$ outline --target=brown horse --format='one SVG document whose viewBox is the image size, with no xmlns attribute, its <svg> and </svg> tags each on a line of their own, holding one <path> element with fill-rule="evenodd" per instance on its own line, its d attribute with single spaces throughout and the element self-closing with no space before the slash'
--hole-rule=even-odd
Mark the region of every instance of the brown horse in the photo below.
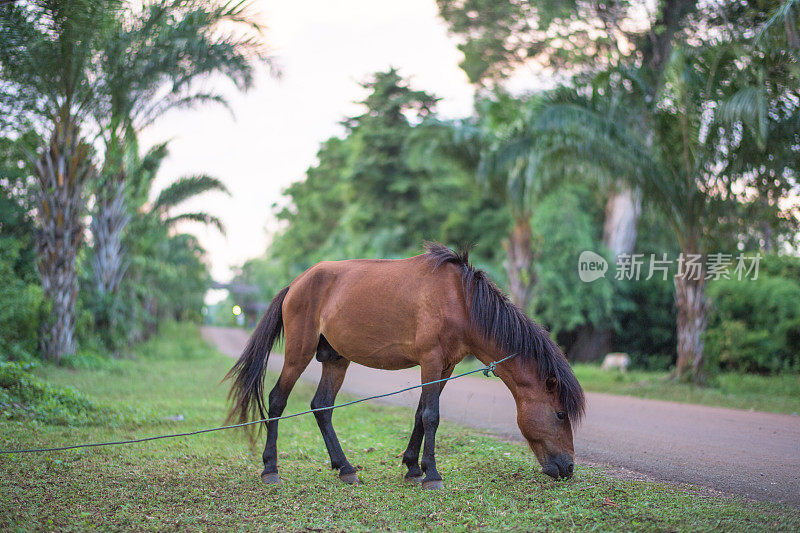
<svg viewBox="0 0 800 533">
<path fill-rule="evenodd" d="M 231 393 L 234 403 L 230 417 L 243 422 L 257 416 L 265 418 L 263 392 L 266 361 L 274 342 L 285 332 L 285 360 L 278 382 L 269 394 L 268 417 L 280 417 L 296 381 L 315 355 L 322 364 L 322 375 L 311 408 L 333 406 L 350 361 L 369 367 L 390 370 L 420 366 L 422 384 L 450 376 L 456 364 L 470 353 L 486 364 L 517 353 L 495 369 L 516 400 L 518 426 L 546 473 L 553 478 L 572 477 L 574 454 L 571 424 L 580 419 L 584 409 L 584 394 L 561 351 L 543 328 L 533 322 L 484 275 L 469 264 L 466 253 L 460 255 L 437 243 L 428 243 L 425 254 L 402 260 L 350 260 L 318 263 L 297 277 L 291 284 L 276 295 L 228 377 L 234 378 Z M 402 460 L 408 469 L 406 480 L 421 482 L 424 488 L 440 488 L 444 485 L 435 465 L 435 435 L 439 420 L 439 397 L 445 382 L 423 386 L 410 440 Z M 343 453 L 331 422 L 332 410 L 314 412 L 334 469 L 338 469 L 340 479 L 351 484 L 360 480 Z M 264 469 L 261 476 L 265 483 L 279 483 L 276 448 L 278 421 L 267 422 L 267 440 L 263 455 Z M 418 459 L 424 436 L 421 466 Z"/>
</svg>

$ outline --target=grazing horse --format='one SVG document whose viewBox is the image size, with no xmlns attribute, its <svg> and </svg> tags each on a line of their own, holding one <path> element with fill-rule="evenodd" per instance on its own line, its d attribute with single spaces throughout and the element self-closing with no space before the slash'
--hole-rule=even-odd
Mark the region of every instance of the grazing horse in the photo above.
<svg viewBox="0 0 800 533">
<path fill-rule="evenodd" d="M 584 394 L 564 356 L 545 330 L 522 313 L 482 272 L 470 266 L 466 253 L 458 254 L 437 243 L 428 243 L 424 254 L 401 260 L 352 260 L 322 262 L 308 269 L 276 295 L 228 377 L 233 379 L 230 396 L 234 402 L 229 418 L 244 422 L 256 416 L 264 419 L 264 377 L 267 358 L 275 341 L 285 332 L 285 357 L 280 377 L 269 395 L 268 418 L 281 416 L 294 384 L 314 356 L 322 363 L 322 377 L 311 403 L 312 408 L 332 407 L 351 361 L 368 367 L 391 370 L 420 366 L 422 384 L 451 376 L 455 365 L 470 353 L 486 364 L 517 354 L 496 367 L 496 373 L 510 390 L 516 403 L 519 428 L 546 474 L 554 478 L 571 478 L 574 465 L 572 425 L 580 419 L 584 409 Z M 435 462 L 435 436 L 439 420 L 439 397 L 445 382 L 423 386 L 410 441 L 401 461 L 408 467 L 406 480 L 420 482 L 426 490 L 444 487 Z M 332 425 L 332 410 L 314 412 L 334 469 L 338 469 L 340 479 L 349 483 L 360 482 L 354 467 L 346 459 Z M 277 451 L 278 420 L 267 422 L 267 438 L 263 456 L 264 469 L 260 477 L 266 483 L 278 483 Z M 424 440 L 421 464 L 418 458 Z"/>
</svg>

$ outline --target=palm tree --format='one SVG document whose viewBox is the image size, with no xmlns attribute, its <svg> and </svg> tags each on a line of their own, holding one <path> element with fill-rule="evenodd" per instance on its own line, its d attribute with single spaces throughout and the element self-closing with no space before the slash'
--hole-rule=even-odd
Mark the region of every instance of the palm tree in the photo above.
<svg viewBox="0 0 800 533">
<path fill-rule="evenodd" d="M 514 303 L 526 310 L 531 302 L 535 283 L 533 242 L 530 223 L 537 201 L 557 184 L 561 176 L 549 170 L 544 164 L 534 124 L 546 101 L 544 95 L 536 95 L 527 100 L 519 100 L 503 93 L 483 100 L 478 103 L 479 117 L 475 120 L 443 121 L 432 119 L 417 128 L 411 141 L 413 157 L 419 162 L 430 161 L 434 156 L 447 158 L 472 175 L 507 206 L 511 221 L 511 226 L 508 237 L 503 244 L 506 254 L 504 265 L 508 279 L 510 297 Z"/>
<path fill-rule="evenodd" d="M 550 108 L 540 123 L 543 134 L 551 134 L 562 158 L 595 168 L 607 174 L 622 176 L 630 183 L 641 186 L 646 196 L 660 210 L 674 233 L 684 259 L 697 259 L 698 269 L 690 275 L 676 275 L 674 279 L 677 309 L 678 356 L 675 373 L 678 378 L 703 379 L 703 338 L 709 306 L 705 293 L 706 280 L 705 259 L 712 246 L 726 241 L 723 222 L 733 217 L 739 200 L 734 188 L 758 183 L 759 172 L 770 171 L 774 178 L 795 174 L 798 135 L 795 126 L 799 118 L 796 87 L 783 86 L 783 94 L 772 94 L 768 100 L 764 133 L 777 146 L 786 146 L 792 156 L 775 157 L 770 154 L 756 155 L 748 139 L 757 139 L 759 134 L 748 120 L 753 109 L 750 88 L 741 86 L 750 77 L 742 69 L 742 50 L 734 46 L 719 45 L 695 49 L 677 48 L 666 66 L 664 88 L 648 112 L 654 138 L 643 140 L 636 129 L 614 115 L 602 114 L 587 105 L 563 104 Z"/>
<path fill-rule="evenodd" d="M 441 120 L 437 118 L 429 118 L 413 131 L 409 141 L 410 157 L 414 164 L 424 166 L 429 165 L 438 158 L 445 158 L 467 173 L 472 175 L 488 190 L 507 205 L 513 222 L 509 237 L 503 244 L 507 257 L 504 264 L 509 280 L 509 291 L 511 298 L 517 305 L 527 307 L 531 295 L 533 251 L 531 247 L 530 212 L 529 206 L 519 197 L 526 187 L 524 154 L 511 154 L 512 146 L 519 148 L 515 143 L 521 129 L 524 113 L 521 103 L 502 93 L 495 99 L 487 99 L 480 102 L 478 118 L 465 120 Z"/>
<path fill-rule="evenodd" d="M 74 314 L 77 292 L 76 257 L 83 235 L 84 189 L 95 173 L 92 148 L 85 138 L 84 122 L 96 103 L 95 67 L 96 51 L 116 17 L 121 2 L 109 0 L 30 0 L 0 4 L 0 119 L 4 128 L 24 132 L 34 128 L 47 143 L 28 158 L 35 184 L 34 192 L 37 222 L 40 228 L 38 240 L 38 268 L 45 295 L 52 307 L 41 333 L 42 357 L 58 361 L 64 355 L 74 353 Z"/>
<path fill-rule="evenodd" d="M 144 127 L 168 109 L 208 101 L 225 102 L 219 95 L 195 90 L 193 80 L 214 73 L 222 74 L 242 90 L 252 84 L 252 60 L 266 60 L 256 26 L 247 16 L 243 2 L 221 3 L 192 0 L 157 0 L 136 11 L 117 0 L 32 0 L 0 3 L 0 128 L 22 133 L 31 128 L 47 141 L 29 161 L 37 186 L 35 191 L 40 237 L 39 269 L 45 293 L 53 308 L 41 334 L 43 357 L 53 359 L 74 352 L 73 328 L 76 293 L 75 257 L 82 240 L 86 184 L 95 183 L 94 241 L 96 245 L 95 264 L 99 292 L 114 291 L 125 270 L 120 239 L 129 215 L 125 208 L 124 158 L 131 152 L 125 142 L 136 129 Z M 92 137 L 99 133 L 105 142 L 105 160 L 100 171 L 95 169 Z M 233 26 L 246 27 L 248 31 L 231 33 Z"/>
<path fill-rule="evenodd" d="M 141 157 L 134 157 L 125 165 L 128 176 L 128 199 L 131 204 L 134 221 L 147 219 L 168 230 L 174 230 L 180 222 L 194 222 L 213 226 L 224 235 L 225 231 L 224 225 L 219 218 L 203 211 L 176 213 L 175 211 L 181 204 L 208 192 L 218 192 L 229 195 L 227 187 L 217 178 L 204 174 L 200 174 L 182 177 L 174 181 L 158 193 L 153 201 L 148 200 L 153 194 L 152 186 L 163 162 L 169 154 L 167 143 L 162 143 L 151 148 Z"/>
<path fill-rule="evenodd" d="M 533 297 L 535 281 L 534 262 L 535 255 L 532 242 L 531 219 L 537 200 L 546 194 L 558 180 L 542 163 L 542 154 L 538 147 L 538 137 L 533 125 L 546 100 L 542 95 L 537 95 L 522 103 L 506 95 L 499 95 L 496 99 L 484 101 L 482 113 L 484 120 L 484 148 L 476 174 L 478 178 L 503 197 L 511 215 L 512 227 L 504 246 L 506 257 L 504 264 L 508 278 L 509 291 L 512 301 L 523 309 L 528 309 Z"/>
<path fill-rule="evenodd" d="M 152 148 L 140 158 L 133 158 L 126 164 L 128 199 L 131 215 L 129 227 L 122 241 L 127 250 L 129 267 L 120 288 L 121 301 L 125 303 L 116 310 L 124 319 L 124 326 L 109 323 L 110 335 L 133 342 L 145 339 L 157 330 L 159 320 L 167 317 L 178 318 L 182 313 L 178 310 L 193 306 L 191 302 L 182 300 L 201 298 L 207 286 L 207 279 L 201 259 L 203 252 L 195 237 L 178 232 L 181 222 L 197 222 L 211 225 L 224 232 L 224 226 L 218 218 L 204 212 L 182 212 L 178 209 L 183 203 L 206 192 L 229 193 L 220 181 L 210 176 L 200 175 L 180 178 L 155 195 L 152 186 L 161 164 L 168 154 L 166 143 Z"/>
<path fill-rule="evenodd" d="M 135 133 L 156 120 L 169 109 L 189 107 L 211 102 L 227 105 L 222 95 L 197 89 L 193 82 L 218 73 L 233 82 L 237 89 L 244 91 L 252 86 L 255 62 L 270 63 L 258 33 L 260 29 L 248 16 L 242 2 L 217 4 L 213 2 L 158 0 L 116 21 L 100 53 L 100 89 L 102 105 L 97 108 L 96 119 L 105 143 L 105 162 L 95 186 L 95 207 L 92 219 L 94 250 L 92 264 L 99 298 L 109 301 L 102 318 L 113 323 L 116 296 L 127 265 L 122 241 L 125 229 L 130 219 L 126 162 L 137 148 Z M 229 31 L 239 27 L 238 33 Z"/>
<path fill-rule="evenodd" d="M 786 50 L 796 59 L 800 58 L 800 0 L 786 0 L 773 11 L 772 15 L 762 28 L 757 37 L 757 42 L 763 46 Z"/>
<path fill-rule="evenodd" d="M 533 127 L 540 141 L 540 151 L 546 161 L 544 166 L 552 173 L 557 172 L 572 179 L 579 178 L 594 184 L 602 190 L 605 196 L 605 217 L 603 222 L 602 244 L 611 257 L 618 257 L 633 253 L 637 237 L 637 225 L 641 212 L 642 193 L 640 185 L 630 180 L 623 179 L 619 173 L 608 171 L 607 165 L 593 163 L 587 160 L 572 157 L 571 153 L 574 147 L 568 138 L 561 142 L 553 138 L 560 122 L 574 118 L 568 113 L 562 117 L 563 112 L 573 107 L 592 110 L 607 120 L 633 131 L 637 131 L 648 143 L 652 136 L 648 133 L 650 126 L 644 118 L 648 109 L 642 109 L 642 102 L 646 102 L 653 89 L 637 70 L 618 66 L 591 77 L 591 91 L 588 95 L 571 87 L 560 87 L 549 94 L 548 101 L 539 114 Z M 587 323 L 578 328 L 577 335 L 567 355 L 571 359 L 581 361 L 596 361 L 610 351 L 613 333 L 607 321 L 601 324 Z M 623 80 L 629 88 L 623 88 Z M 543 140 L 549 136 L 550 141 Z"/>
</svg>

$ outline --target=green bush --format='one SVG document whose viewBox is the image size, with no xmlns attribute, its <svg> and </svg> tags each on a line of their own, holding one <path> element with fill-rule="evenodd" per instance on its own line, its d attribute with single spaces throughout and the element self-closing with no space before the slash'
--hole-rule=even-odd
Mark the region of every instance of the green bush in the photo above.
<svg viewBox="0 0 800 533">
<path fill-rule="evenodd" d="M 0 419 L 33 421 L 46 424 L 73 426 L 96 425 L 114 426 L 119 424 L 136 425 L 153 420 L 153 414 L 148 410 L 142 410 L 127 406 L 113 406 L 94 402 L 73 387 L 55 387 L 48 384 L 32 372 L 36 365 L 17 362 L 0 362 Z"/>
<path fill-rule="evenodd" d="M 795 278 L 760 275 L 757 280 L 719 280 L 709 284 L 708 293 L 713 305 L 705 337 L 707 358 L 710 368 L 745 372 L 776 373 L 785 371 L 800 372 L 800 282 Z M 786 260 L 781 260 L 784 267 L 788 264 Z M 792 272 L 783 268 L 780 272 Z"/>
<path fill-rule="evenodd" d="M 649 280 L 630 281 L 622 284 L 622 293 L 630 303 L 630 307 L 621 309 L 619 321 L 621 326 L 617 329 L 614 350 L 628 353 L 631 361 L 631 369 L 665 371 L 674 365 L 676 358 L 676 307 L 674 301 L 674 288 L 672 280 L 664 281 L 656 276 Z"/>
<path fill-rule="evenodd" d="M 19 249 L 13 241 L 2 239 L 0 243 L 0 332 L 0 361 L 9 359 L 27 361 L 33 359 L 37 351 L 38 333 L 40 322 L 45 308 L 43 292 L 39 285 L 27 282 L 16 274 L 14 264 L 19 254 Z"/>
<path fill-rule="evenodd" d="M 0 183 L 0 360 L 18 360 L 27 361 L 33 359 L 37 352 L 39 324 L 46 311 L 43 296 L 35 266 L 34 226 L 29 214 L 30 208 L 19 198 L 14 195 L 8 186 Z M 4 154 L 0 153 L 0 168 L 3 161 Z"/>
<path fill-rule="evenodd" d="M 60 425 L 81 425 L 91 423 L 108 416 L 108 410 L 97 406 L 72 387 L 56 388 L 45 383 L 31 372 L 32 365 L 15 362 L 0 362 L 0 417 L 6 419 L 25 419 Z"/>
<path fill-rule="evenodd" d="M 596 205 L 590 188 L 577 185 L 569 185 L 558 189 L 542 199 L 531 222 L 538 256 L 535 263 L 536 283 L 532 315 L 550 329 L 554 335 L 574 331 L 585 325 L 614 328 L 615 324 L 614 308 L 616 293 L 613 280 L 603 279 L 593 283 L 583 283 L 577 275 L 578 258 L 583 250 L 600 250 L 591 209 Z M 568 225 L 563 220 L 570 220 Z"/>
</svg>

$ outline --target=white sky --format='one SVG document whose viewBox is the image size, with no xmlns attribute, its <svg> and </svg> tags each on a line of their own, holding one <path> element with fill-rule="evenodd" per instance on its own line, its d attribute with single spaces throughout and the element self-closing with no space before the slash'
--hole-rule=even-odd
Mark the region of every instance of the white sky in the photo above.
<svg viewBox="0 0 800 533">
<path fill-rule="evenodd" d="M 441 114 L 452 117 L 468 115 L 472 110 L 473 90 L 464 74 L 458 67 L 461 56 L 438 15 L 434 0 L 408 0 L 393 3 L 386 0 L 292 1 L 259 0 L 252 7 L 267 27 L 266 38 L 284 74 L 280 80 L 273 80 L 263 67 L 253 90 L 243 95 L 226 89 L 236 119 L 219 106 L 171 113 L 142 133 L 143 147 L 170 139 L 170 155 L 161 168 L 155 187 L 157 191 L 179 176 L 203 172 L 221 179 L 231 191 L 231 197 L 209 193 L 181 207 L 187 211 L 204 210 L 220 217 L 227 228 L 227 237 L 194 224 L 184 229 L 194 232 L 208 251 L 213 277 L 223 282 L 231 278 L 231 267 L 262 253 L 276 225 L 271 204 L 281 200 L 281 191 L 291 182 L 303 179 L 305 170 L 313 164 L 320 142 L 342 131 L 337 122 L 360 111 L 353 103 L 366 96 L 359 84 L 373 72 L 395 66 L 404 77 L 410 77 L 413 88 L 429 91 L 442 98 L 438 108 Z"/>
</svg>

